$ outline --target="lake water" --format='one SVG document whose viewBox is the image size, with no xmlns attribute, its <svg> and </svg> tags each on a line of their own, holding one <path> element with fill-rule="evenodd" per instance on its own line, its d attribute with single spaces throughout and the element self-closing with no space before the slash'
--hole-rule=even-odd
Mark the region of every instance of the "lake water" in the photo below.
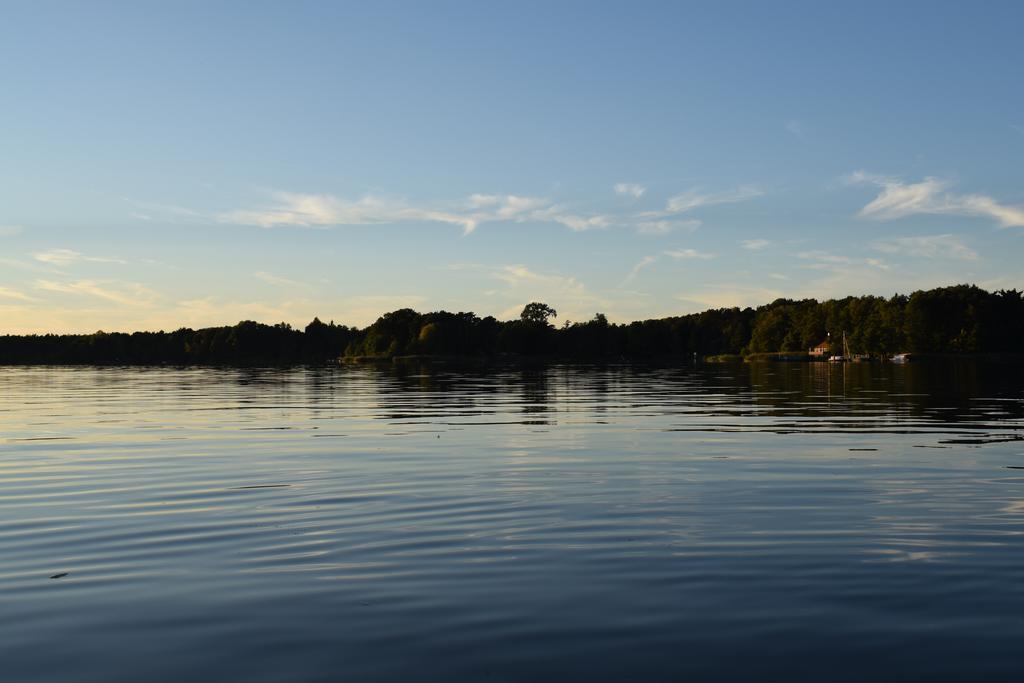
<svg viewBox="0 0 1024 683">
<path fill-rule="evenodd" d="M 1024 376 L 1017 366 L 962 364 L 770 364 L 658 369 L 626 366 L 472 370 L 359 367 L 242 370 L 218 368 L 0 368 L 0 676 L 5 681 L 262 681 L 867 680 L 1019 680 L 1024 662 Z"/>
</svg>

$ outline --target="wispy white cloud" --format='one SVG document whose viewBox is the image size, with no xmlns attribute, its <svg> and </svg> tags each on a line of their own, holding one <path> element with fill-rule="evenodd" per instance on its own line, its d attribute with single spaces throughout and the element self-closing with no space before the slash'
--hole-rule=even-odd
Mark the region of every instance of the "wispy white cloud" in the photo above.
<svg viewBox="0 0 1024 683">
<path fill-rule="evenodd" d="M 614 187 L 615 192 L 620 195 L 627 195 L 636 198 L 640 198 L 646 193 L 646 189 L 643 185 L 632 183 L 617 183 Z"/>
<path fill-rule="evenodd" d="M 611 217 L 599 214 L 585 215 L 567 209 L 544 198 L 512 195 L 493 195 L 473 194 L 467 203 L 471 213 L 462 217 L 469 221 L 465 224 L 466 232 L 471 232 L 478 224 L 494 222 L 524 222 L 528 221 L 557 223 L 576 231 L 609 227 L 614 222 Z"/>
<path fill-rule="evenodd" d="M 735 189 L 716 193 L 703 193 L 696 188 L 668 200 L 664 210 L 635 213 L 623 212 L 608 213 L 585 211 L 544 198 L 506 194 L 474 194 L 461 201 L 436 203 L 431 205 L 410 203 L 404 200 L 372 196 L 351 200 L 330 195 L 281 192 L 272 194 L 272 201 L 261 207 L 223 212 L 215 216 L 219 222 L 272 228 L 285 226 L 316 227 L 369 225 L 411 222 L 432 222 L 460 226 L 464 234 L 473 233 L 481 224 L 503 222 L 526 222 L 558 224 L 577 232 L 611 228 L 631 228 L 642 234 L 661 235 L 677 230 L 695 230 L 701 223 L 695 219 L 678 219 L 678 215 L 703 206 L 745 201 L 764 193 L 754 186 L 743 186 Z M 646 187 L 631 183 L 620 183 L 613 186 L 617 193 L 638 198 L 646 193 Z"/>
<path fill-rule="evenodd" d="M 66 265 L 80 260 L 82 256 L 79 252 L 67 249 L 55 249 L 45 252 L 40 252 L 33 255 L 33 258 L 38 261 L 54 265 Z"/>
<path fill-rule="evenodd" d="M 197 328 L 234 324 L 241 320 L 254 320 L 271 323 L 285 321 L 302 327 L 317 314 L 324 320 L 334 318 L 349 324 L 367 325 L 384 311 L 396 308 L 369 303 L 364 310 L 341 305 L 337 299 L 329 301 L 312 301 L 300 298 L 250 301 L 211 296 L 199 298 L 191 296 L 178 299 L 168 296 L 160 296 L 155 299 L 143 297 L 128 303 L 116 302 L 109 298 L 96 297 L 80 289 L 68 292 L 66 297 L 48 297 L 45 303 L 22 303 L 7 305 L 0 302 L 0 315 L 7 330 L 19 333 L 46 333 L 50 332 L 89 333 L 101 329 L 108 331 L 171 330 L 183 327 Z M 130 284 L 103 282 L 101 288 L 122 293 L 131 292 Z M 397 299 L 382 304 L 399 303 Z"/>
<path fill-rule="evenodd" d="M 48 280 L 36 280 L 35 287 L 40 290 L 83 296 L 90 296 L 126 306 L 149 306 L 157 297 L 153 291 L 138 283 L 118 283 L 107 281 L 82 280 L 71 282 L 60 282 Z"/>
<path fill-rule="evenodd" d="M 384 313 L 405 308 L 421 308 L 429 301 L 426 297 L 416 294 L 400 293 L 398 294 L 366 295 L 359 295 L 346 298 L 342 304 L 342 313 L 346 321 L 350 320 L 358 324 L 366 324 L 377 319 Z"/>
<path fill-rule="evenodd" d="M 578 320 L 588 318 L 598 311 L 607 311 L 613 302 L 606 297 L 595 294 L 581 281 L 573 276 L 555 272 L 543 272 L 521 264 L 497 266 L 471 263 L 461 263 L 445 266 L 444 270 L 475 272 L 502 283 L 502 287 L 496 290 L 488 290 L 486 295 L 496 300 L 497 305 L 505 306 L 498 313 L 499 318 L 507 319 L 517 317 L 525 304 L 531 301 L 544 301 L 558 310 L 560 320 Z"/>
<path fill-rule="evenodd" d="M 136 209 L 142 209 L 131 212 L 132 216 L 141 220 L 148 221 L 154 220 L 156 217 L 169 222 L 191 221 L 205 219 L 209 217 L 204 213 L 190 208 L 171 204 L 142 201 L 122 196 L 122 200 Z"/>
<path fill-rule="evenodd" d="M 741 246 L 743 249 L 756 251 L 761 250 L 769 246 L 771 242 L 765 239 L 750 239 L 741 241 Z"/>
<path fill-rule="evenodd" d="M 221 222 L 257 226 L 267 228 L 285 226 L 312 227 L 322 226 L 365 225 L 418 221 L 447 223 L 460 226 L 465 233 L 472 232 L 480 222 L 469 214 L 461 215 L 450 212 L 407 205 L 404 201 L 367 196 L 357 200 L 348 200 L 328 195 L 321 195 L 281 192 L 274 195 L 276 202 L 265 208 L 250 210 L 240 210 L 223 213 L 217 217 Z"/>
<path fill-rule="evenodd" d="M 978 260 L 979 255 L 955 236 L 950 234 L 904 237 L 895 237 L 873 241 L 870 245 L 872 249 L 889 254 L 900 254 L 919 257 L 970 260 Z"/>
<path fill-rule="evenodd" d="M 684 213 L 701 207 L 746 201 L 763 195 L 764 191 L 757 187 L 748 185 L 729 190 L 715 193 L 706 193 L 697 188 L 693 188 L 683 193 L 670 198 L 667 202 L 665 212 L 672 214 Z"/>
<path fill-rule="evenodd" d="M 13 236 L 19 234 L 24 230 L 23 226 L 19 225 L 0 225 L 0 237 L 5 236 Z"/>
<path fill-rule="evenodd" d="M 995 275 L 981 279 L 976 280 L 974 284 L 989 291 L 1017 289 L 1018 290 L 1024 290 L 1024 274 L 1013 274 L 1009 275 Z"/>
<path fill-rule="evenodd" d="M 847 256 L 834 254 L 823 250 L 810 250 L 796 253 L 797 258 L 805 260 L 815 261 L 819 263 L 828 264 L 849 264 L 853 262 L 853 259 Z"/>
<path fill-rule="evenodd" d="M 522 265 L 507 265 L 492 272 L 494 277 L 510 285 L 517 286 L 529 285 L 542 287 L 551 291 L 578 297 L 587 295 L 586 287 L 574 277 L 555 274 L 540 273 Z"/>
<path fill-rule="evenodd" d="M 558 206 L 553 206 L 535 211 L 517 221 L 533 220 L 540 222 L 553 222 L 566 226 L 575 232 L 601 228 L 607 228 L 616 224 L 617 220 L 613 217 L 601 214 L 585 215 L 569 212 Z"/>
<path fill-rule="evenodd" d="M 645 235 L 665 235 L 678 230 L 682 231 L 693 232 L 701 226 L 702 222 L 696 219 L 688 219 L 686 220 L 640 220 L 635 223 L 635 227 L 638 233 Z"/>
<path fill-rule="evenodd" d="M 691 304 L 691 311 L 696 311 L 707 308 L 755 307 L 769 303 L 784 296 L 782 291 L 769 288 L 733 283 L 711 285 L 697 292 L 691 292 L 675 295 L 677 300 Z"/>
<path fill-rule="evenodd" d="M 60 249 L 53 249 L 33 254 L 33 258 L 38 261 L 44 263 L 57 266 L 63 266 L 78 262 L 116 263 L 121 264 L 127 263 L 122 260 L 102 257 L 88 256 L 77 251 L 62 248 Z"/>
<path fill-rule="evenodd" d="M 216 296 L 193 298 L 176 301 L 168 314 L 162 311 L 149 328 L 170 327 L 184 325 L 195 328 L 217 325 L 230 325 L 242 320 L 254 320 L 264 322 L 288 322 L 298 327 L 302 327 L 316 316 L 325 321 L 334 320 L 345 324 L 362 326 L 370 324 L 387 312 L 403 308 L 423 309 L 429 300 L 423 295 L 404 293 L 357 295 L 326 300 L 317 300 L 304 297 L 291 297 L 275 299 L 263 297 L 255 301 L 232 299 Z"/>
<path fill-rule="evenodd" d="M 634 266 L 620 284 L 619 286 L 622 287 L 630 282 L 644 269 L 648 267 L 657 261 L 657 256 L 645 256 Z"/>
<path fill-rule="evenodd" d="M 1024 227 L 1024 207 L 1001 204 L 991 197 L 979 194 L 958 195 L 947 191 L 951 183 L 934 177 L 927 177 L 918 183 L 908 183 L 896 178 L 858 171 L 848 176 L 848 182 L 874 184 L 882 189 L 878 196 L 860 210 L 859 216 L 879 220 L 891 220 L 918 214 L 974 216 L 993 218 L 1003 227 Z"/>
<path fill-rule="evenodd" d="M 465 234 L 473 232 L 480 224 L 496 222 L 522 222 L 531 221 L 557 223 L 576 231 L 608 227 L 615 223 L 611 217 L 599 214 L 586 215 L 571 211 L 544 198 L 509 195 L 474 194 L 462 202 L 433 207 L 412 205 L 403 200 L 367 196 L 357 200 L 348 200 L 328 195 L 289 193 L 276 193 L 276 203 L 260 209 L 232 211 L 220 214 L 218 218 L 221 222 L 269 227 L 289 226 L 312 227 L 368 225 L 410 222 L 435 222 L 460 226 Z"/>
<path fill-rule="evenodd" d="M 786 130 L 792 134 L 798 137 L 803 137 L 803 133 L 802 126 L 800 122 L 796 120 L 789 120 L 786 125 Z"/>
<path fill-rule="evenodd" d="M 504 220 L 513 220 L 520 219 L 531 214 L 532 212 L 550 207 L 550 203 L 547 199 L 535 197 L 512 195 L 472 194 L 467 201 L 467 205 L 472 209 L 481 212 L 481 216 Z"/>
<path fill-rule="evenodd" d="M 691 260 L 695 259 L 706 260 L 714 258 L 715 254 L 704 253 L 694 249 L 688 248 L 683 249 L 667 250 L 663 252 L 665 255 L 677 260 Z"/>
<path fill-rule="evenodd" d="M 39 264 L 33 261 L 23 261 L 15 259 L 0 257 L 0 266 L 16 269 L 22 271 L 44 274 L 51 274 L 55 271 L 52 267 Z"/>
<path fill-rule="evenodd" d="M 739 306 L 760 306 L 782 297 L 793 299 L 814 298 L 821 300 L 855 295 L 872 294 L 890 297 L 893 292 L 906 292 L 948 284 L 954 284 L 959 280 L 954 276 L 945 279 L 938 271 L 926 267 L 922 270 L 908 266 L 896 266 L 881 258 L 853 258 L 824 251 L 803 252 L 804 258 L 813 261 L 792 273 L 767 273 L 767 279 L 746 279 L 694 288 L 695 292 L 679 294 L 677 298 L 692 303 L 694 311 L 704 307 Z"/>
<path fill-rule="evenodd" d="M 294 280 L 263 271 L 258 271 L 253 274 L 254 277 L 271 285 L 289 287 L 297 287 L 304 288 L 310 286 L 305 283 Z"/>
<path fill-rule="evenodd" d="M 890 266 L 880 259 L 874 258 L 860 259 L 821 250 L 797 252 L 796 258 L 812 262 L 801 266 L 802 269 L 835 272 L 848 270 L 853 267 L 861 268 L 865 265 L 876 269 L 889 270 Z"/>
<path fill-rule="evenodd" d="M 0 298 L 11 299 L 22 301 L 34 301 L 35 299 L 17 290 L 11 289 L 6 287 L 0 286 Z"/>
</svg>

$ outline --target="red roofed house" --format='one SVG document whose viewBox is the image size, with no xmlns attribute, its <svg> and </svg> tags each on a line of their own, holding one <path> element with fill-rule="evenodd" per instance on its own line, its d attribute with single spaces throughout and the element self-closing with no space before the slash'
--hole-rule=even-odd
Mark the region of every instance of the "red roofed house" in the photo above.
<svg viewBox="0 0 1024 683">
<path fill-rule="evenodd" d="M 811 357 L 822 358 L 827 358 L 831 352 L 831 344 L 830 339 L 826 339 L 814 347 L 809 349 L 808 353 Z"/>
</svg>

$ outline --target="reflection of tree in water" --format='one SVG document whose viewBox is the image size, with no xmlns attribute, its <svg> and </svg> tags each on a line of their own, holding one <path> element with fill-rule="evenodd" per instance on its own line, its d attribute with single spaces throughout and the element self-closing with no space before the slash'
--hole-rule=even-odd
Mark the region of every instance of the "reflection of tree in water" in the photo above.
<svg viewBox="0 0 1024 683">
<path fill-rule="evenodd" d="M 238 393 L 240 402 L 256 405 L 265 408 L 301 405 L 305 397 L 305 389 L 308 381 L 306 368 L 270 367 L 244 367 L 228 369 L 207 370 L 211 375 L 211 383 L 199 383 L 202 387 L 224 386 L 221 373 L 228 372 L 239 388 Z"/>
<path fill-rule="evenodd" d="M 380 419 L 395 420 L 478 417 L 520 411 L 531 416 L 527 423 L 548 424 L 541 416 L 553 411 L 551 370 L 542 365 L 528 367 L 473 364 L 426 363 L 392 363 L 342 368 L 342 374 L 359 375 L 371 378 Z"/>
<path fill-rule="evenodd" d="M 607 405 L 610 382 L 610 371 L 602 368 L 599 372 L 595 367 L 594 372 L 587 384 L 587 406 L 590 411 L 596 413 L 603 413 L 607 411 Z"/>
<path fill-rule="evenodd" d="M 902 366 L 893 366 L 894 390 L 904 394 L 916 414 L 937 416 L 952 423 L 989 417 L 1020 418 L 1024 413 L 1021 388 L 1024 384 L 1024 367 L 1017 364 L 958 360 L 912 363 Z"/>
<path fill-rule="evenodd" d="M 496 372 L 485 367 L 475 366 L 464 367 L 441 364 L 409 362 L 372 366 L 378 377 L 380 390 L 381 418 L 393 420 L 442 417 L 453 418 L 494 413 L 493 388 Z"/>
<path fill-rule="evenodd" d="M 1024 368 L 1014 364 L 1000 364 L 969 360 L 932 360 L 907 364 L 875 363 L 747 363 L 753 400 L 765 410 L 761 414 L 777 417 L 796 416 L 833 418 L 837 423 L 856 416 L 860 427 L 893 427 L 894 420 L 923 419 L 929 422 L 962 423 L 990 419 L 1019 419 L 1024 412 L 1020 386 L 1024 386 Z"/>
<path fill-rule="evenodd" d="M 532 416 L 541 416 L 551 412 L 551 391 L 549 374 L 555 370 L 544 367 L 531 367 L 522 369 L 519 374 L 518 380 L 521 397 L 521 409 L 524 414 Z M 549 420 L 537 420 L 533 418 L 528 421 L 540 424 L 549 424 Z"/>
<path fill-rule="evenodd" d="M 241 370 L 234 374 L 240 386 L 260 385 L 260 402 L 269 406 L 303 406 L 330 413 L 354 409 L 371 410 L 379 419 L 392 421 L 453 420 L 489 421 L 493 417 L 517 413 L 528 424 L 556 424 L 555 413 L 564 413 L 565 420 L 618 412 L 671 413 L 738 418 L 748 414 L 768 419 L 761 427 L 771 430 L 793 429 L 802 418 L 815 418 L 819 429 L 887 430 L 914 429 L 942 424 L 971 428 L 1024 418 L 1024 367 L 969 361 L 930 361 L 903 365 L 884 363 L 749 363 L 741 365 L 707 365 L 696 369 L 634 365 L 553 365 L 455 366 L 446 364 L 410 363 L 291 369 Z"/>
</svg>

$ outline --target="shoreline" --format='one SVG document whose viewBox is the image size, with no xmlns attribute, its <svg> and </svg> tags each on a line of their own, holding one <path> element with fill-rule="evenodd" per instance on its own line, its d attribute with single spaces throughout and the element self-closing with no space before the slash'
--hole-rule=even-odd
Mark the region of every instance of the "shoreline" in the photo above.
<svg viewBox="0 0 1024 683">
<path fill-rule="evenodd" d="M 43 362 L 11 362 L 0 360 L 0 368 L 34 367 L 171 368 L 224 368 L 228 369 L 263 368 L 316 368 L 346 366 L 401 366 L 420 365 L 490 367 L 539 367 L 553 365 L 598 366 L 659 366 L 692 367 L 707 365 L 798 363 L 832 365 L 920 364 L 938 362 L 970 361 L 1003 364 L 1024 365 L 1024 354 L 1008 353 L 979 353 L 975 354 L 933 353 L 912 354 L 912 360 L 902 363 L 883 358 L 838 362 L 798 354 L 780 353 L 743 355 L 729 354 L 694 358 L 690 356 L 614 357 L 603 356 L 583 357 L 556 355 L 520 355 L 508 354 L 481 356 L 428 355 L 424 354 L 392 356 L 347 356 L 320 362 L 224 361 L 180 363 L 170 361 L 148 362 L 135 362 L 120 360 L 49 363 Z"/>
</svg>

